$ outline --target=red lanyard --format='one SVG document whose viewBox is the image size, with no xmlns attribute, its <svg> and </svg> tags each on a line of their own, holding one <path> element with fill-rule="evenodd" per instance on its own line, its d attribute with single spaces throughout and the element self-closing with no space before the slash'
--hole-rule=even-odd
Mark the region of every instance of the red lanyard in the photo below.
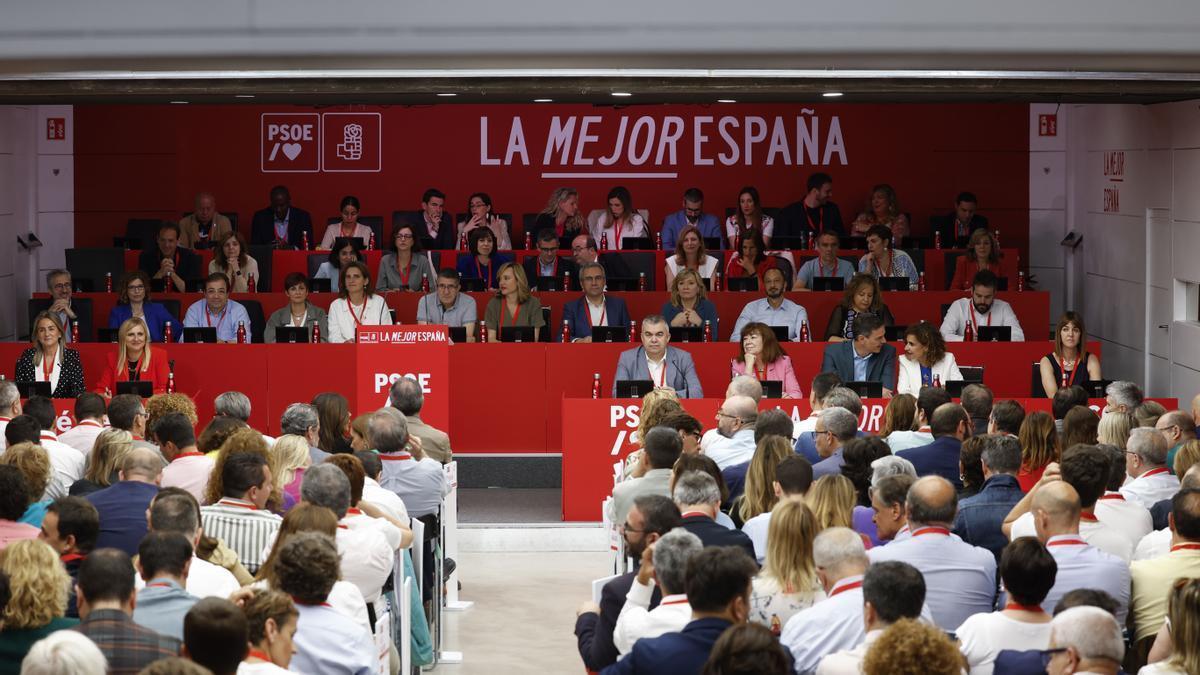
<svg viewBox="0 0 1200 675">
<path fill-rule="evenodd" d="M 1161 467 L 1159 468 L 1153 469 L 1144 473 L 1141 477 L 1144 478 L 1156 475 L 1169 473 L 1169 469 Z"/>
<path fill-rule="evenodd" d="M 765 368 L 761 368 L 755 367 L 755 376 L 757 380 L 764 381 L 767 379 L 767 373 Z"/>
<path fill-rule="evenodd" d="M 503 320 L 506 313 L 506 306 L 507 302 L 503 295 L 500 299 L 499 325 L 498 328 L 503 328 Z M 517 325 L 517 319 L 521 306 L 519 303 L 516 309 L 512 313 L 511 326 L 516 327 Z"/>
<path fill-rule="evenodd" d="M 1051 541 L 1046 544 L 1048 546 L 1072 546 L 1076 545 L 1085 547 L 1086 543 L 1081 537 L 1072 537 L 1070 538 L 1065 538 Z"/>
<path fill-rule="evenodd" d="M 1080 516 L 1080 520 L 1086 522 L 1099 522 L 1099 519 L 1092 513 L 1081 512 Z"/>
<path fill-rule="evenodd" d="M 1020 610 L 1035 613 L 1044 613 L 1043 608 L 1038 605 L 1027 605 L 1010 601 L 1005 605 L 1005 610 Z"/>
<path fill-rule="evenodd" d="M 1109 494 L 1103 495 L 1098 499 L 1102 500 L 1117 500 L 1126 501 L 1123 495 L 1119 493 Z"/>
<path fill-rule="evenodd" d="M 621 240 L 623 227 L 615 218 L 612 227 L 614 231 L 614 250 L 621 250 Z"/>
<path fill-rule="evenodd" d="M 218 334 L 224 321 L 228 313 L 229 307 L 227 304 L 221 314 L 216 328 L 217 328 Z M 206 303 L 205 310 L 206 324 L 210 327 L 212 326 L 211 319 L 211 314 Z"/>
<path fill-rule="evenodd" d="M 153 582 L 146 584 L 146 587 L 163 587 L 168 588 L 172 587 L 172 584 L 164 582 Z"/>
<path fill-rule="evenodd" d="M 49 358 L 43 354 L 42 365 L 42 369 L 44 376 L 44 381 L 49 382 L 55 366 L 57 357 L 57 350 L 54 358 Z"/>
<path fill-rule="evenodd" d="M 474 260 L 478 278 L 485 279 L 487 282 L 485 287 L 490 288 L 492 287 L 492 270 L 494 266 L 493 262 L 489 259 L 489 264 L 486 266 L 487 272 L 486 278 L 483 273 L 483 268 L 480 264 L 477 255 Z"/>
<path fill-rule="evenodd" d="M 268 663 L 272 662 L 269 656 L 265 653 L 256 649 L 249 649 L 247 657 L 257 658 L 263 661 Z"/>
<path fill-rule="evenodd" d="M 348 296 L 347 299 L 347 306 L 351 315 L 352 319 L 354 319 L 356 326 L 361 326 L 365 320 L 365 313 L 367 308 L 369 297 L 364 294 L 364 300 L 360 314 L 356 317 L 354 313 L 354 308 Z"/>
<path fill-rule="evenodd" d="M 1082 356 L 1078 358 L 1074 366 L 1069 375 L 1062 359 L 1055 355 L 1055 359 L 1059 362 L 1061 377 L 1061 388 L 1065 389 L 1073 384 L 1087 357 L 1085 352 Z M 989 313 L 989 321 L 990 319 L 990 311 Z"/>
<path fill-rule="evenodd" d="M 831 598 L 843 592 L 861 587 L 863 583 L 861 579 L 838 587 L 832 590 L 829 596 Z"/>
<path fill-rule="evenodd" d="M 87 557 L 85 554 L 73 553 L 69 553 L 67 554 L 63 554 L 60 558 L 61 562 L 67 563 L 79 560 L 83 560 Z"/>
<path fill-rule="evenodd" d="M 882 270 L 879 265 L 877 260 L 873 259 L 872 261 L 877 277 L 888 276 L 895 276 L 895 260 L 893 252 L 889 251 L 888 253 L 889 259 L 889 275 L 883 275 Z"/>
<path fill-rule="evenodd" d="M 978 340 L 978 333 L 979 323 L 975 316 L 975 309 L 969 300 L 968 313 L 968 319 L 972 326 L 974 334 Z M 992 322 L 992 315 L 990 309 L 987 315 L 987 326 L 991 328 Z"/>
<path fill-rule="evenodd" d="M 188 457 L 204 456 L 204 453 L 196 451 L 191 452 L 187 452 L 176 455 L 175 460 L 176 460 Z"/>
<path fill-rule="evenodd" d="M 407 290 L 409 285 L 409 280 L 412 268 L 413 267 L 411 259 L 408 266 L 403 270 L 400 269 L 399 257 L 397 254 L 397 270 L 401 278 L 403 289 Z"/>
<path fill-rule="evenodd" d="M 914 538 L 926 534 L 937 534 L 945 536 L 949 536 L 951 533 L 948 528 L 940 527 L 923 527 L 911 533 Z"/>
<path fill-rule="evenodd" d="M 686 518 L 694 516 L 701 516 L 709 518 L 708 514 L 704 512 L 694 511 L 690 511 L 681 514 L 681 518 Z"/>
<path fill-rule="evenodd" d="M 819 206 L 815 208 L 818 214 L 818 220 L 816 226 L 813 226 L 813 222 L 811 216 L 810 210 L 805 204 L 804 209 L 806 220 L 813 230 L 818 233 L 823 232 L 823 209 Z"/>
<path fill-rule="evenodd" d="M 218 501 L 217 505 L 227 506 L 232 507 L 255 511 L 260 510 L 253 503 L 249 503 L 233 500 L 229 498 L 224 498 Z"/>
<path fill-rule="evenodd" d="M 1200 550 L 1200 543 L 1192 543 L 1184 543 L 1172 545 L 1169 551 L 1174 552 L 1180 550 Z"/>
<path fill-rule="evenodd" d="M 412 456 L 411 453 L 405 452 L 392 454 L 378 454 L 379 458 L 383 461 L 401 461 L 412 460 Z"/>
<path fill-rule="evenodd" d="M 688 601 L 686 597 L 679 598 L 667 601 L 662 601 L 659 606 L 665 606 L 683 604 L 687 604 Z"/>
<path fill-rule="evenodd" d="M 333 606 L 328 602 L 320 602 L 316 603 L 303 601 L 293 595 L 292 598 L 294 604 L 304 606 L 312 606 L 329 607 Z"/>
<path fill-rule="evenodd" d="M 591 303 L 585 298 L 585 305 L 587 308 L 587 314 L 590 326 L 595 327 L 596 325 L 605 326 L 606 314 L 606 300 L 602 297 L 602 309 L 598 324 L 592 321 Z"/>
<path fill-rule="evenodd" d="M 831 272 L 828 274 L 825 273 L 823 264 L 818 257 L 819 276 L 824 277 L 831 276 L 835 276 L 837 273 L 838 264 L 835 262 L 832 267 Z"/>
</svg>

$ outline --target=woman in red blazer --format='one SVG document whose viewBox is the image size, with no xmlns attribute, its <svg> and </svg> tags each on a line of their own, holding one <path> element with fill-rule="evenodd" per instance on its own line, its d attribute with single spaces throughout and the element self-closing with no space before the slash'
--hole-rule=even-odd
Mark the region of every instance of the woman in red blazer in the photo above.
<svg viewBox="0 0 1200 675">
<path fill-rule="evenodd" d="M 152 349 L 148 338 L 149 332 L 146 324 L 143 319 L 135 317 L 124 321 L 118 330 L 118 341 L 119 347 L 117 353 L 108 353 L 105 371 L 94 389 L 98 393 L 111 397 L 115 392 L 117 382 L 136 381 L 148 381 L 152 383 L 154 394 L 165 393 L 169 374 L 167 355 L 162 348 Z"/>
<path fill-rule="evenodd" d="M 979 228 L 972 233 L 969 240 L 967 255 L 959 256 L 956 261 L 955 273 L 949 290 L 970 290 L 973 278 L 977 272 L 986 269 L 992 272 L 998 276 L 1002 276 L 999 251 L 995 241 L 991 234 L 985 229 Z"/>
</svg>

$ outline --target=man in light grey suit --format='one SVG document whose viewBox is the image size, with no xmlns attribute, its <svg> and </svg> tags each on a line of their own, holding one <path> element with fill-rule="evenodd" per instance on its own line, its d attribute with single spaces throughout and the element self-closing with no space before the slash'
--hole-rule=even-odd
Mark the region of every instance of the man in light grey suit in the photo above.
<svg viewBox="0 0 1200 675">
<path fill-rule="evenodd" d="M 670 336 L 668 324 L 662 315 L 649 315 L 642 320 L 642 346 L 620 354 L 613 386 L 613 396 L 616 397 L 616 382 L 623 380 L 652 380 L 656 387 L 666 387 L 674 389 L 680 398 L 703 398 L 703 392 L 691 356 L 685 351 L 669 346 Z"/>
<path fill-rule="evenodd" d="M 682 453 L 682 440 L 678 432 L 668 427 L 658 426 L 649 430 L 643 440 L 642 458 L 640 464 L 646 469 L 642 475 L 618 483 L 613 489 L 612 512 L 612 522 L 623 524 L 630 508 L 638 497 L 648 494 L 658 494 L 670 497 L 669 484 L 672 472 L 672 468 Z"/>
</svg>

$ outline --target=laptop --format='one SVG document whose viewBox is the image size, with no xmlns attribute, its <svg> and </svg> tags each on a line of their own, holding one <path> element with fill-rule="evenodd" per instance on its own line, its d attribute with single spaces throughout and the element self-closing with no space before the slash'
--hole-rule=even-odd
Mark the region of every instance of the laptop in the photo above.
<svg viewBox="0 0 1200 675">
<path fill-rule="evenodd" d="M 309 291 L 315 293 L 327 293 L 332 292 L 332 280 L 327 278 L 317 278 L 313 277 L 308 279 Z"/>
<path fill-rule="evenodd" d="M 448 328 L 448 334 L 449 338 L 453 343 L 458 344 L 467 343 L 467 332 L 465 326 L 453 326 Z"/>
<path fill-rule="evenodd" d="M 183 330 L 183 343 L 218 343 L 216 327 L 185 327 Z"/>
<path fill-rule="evenodd" d="M 104 343 L 118 343 L 119 329 L 115 328 L 97 328 L 97 342 Z"/>
<path fill-rule="evenodd" d="M 823 276 L 821 277 L 813 277 L 812 282 L 812 291 L 844 291 L 845 287 L 845 278 L 838 276 Z"/>
<path fill-rule="evenodd" d="M 890 326 L 885 326 L 885 339 L 890 342 L 896 341 L 903 342 L 905 338 L 905 333 L 907 329 L 907 325 L 894 325 Z"/>
<path fill-rule="evenodd" d="M 623 237 L 620 242 L 621 250 L 654 250 L 654 243 L 652 239 L 648 237 Z"/>
<path fill-rule="evenodd" d="M 882 397 L 883 386 L 881 382 L 873 381 L 853 381 L 846 382 L 841 385 L 854 391 L 862 398 L 878 398 Z"/>
<path fill-rule="evenodd" d="M 17 382 L 16 384 L 19 394 L 23 398 L 28 398 L 35 395 L 48 397 L 52 394 L 50 382 L 43 381 L 39 382 Z"/>
<path fill-rule="evenodd" d="M 613 292 L 632 292 L 638 290 L 638 279 L 629 277 L 608 277 L 606 280 L 606 290 Z"/>
<path fill-rule="evenodd" d="M 505 326 L 499 329 L 499 342 L 522 343 L 530 343 L 534 342 L 534 328 L 531 326 Z"/>
<path fill-rule="evenodd" d="M 703 239 L 706 250 L 711 251 L 718 251 L 722 249 L 722 240 L 718 237 L 704 237 Z"/>
<path fill-rule="evenodd" d="M 770 248 L 773 250 L 805 250 L 806 237 L 786 236 L 772 236 Z"/>
<path fill-rule="evenodd" d="M 775 335 L 777 341 L 782 344 L 788 342 L 790 338 L 789 335 L 789 328 L 785 326 L 779 326 L 773 325 L 769 327 Z"/>
<path fill-rule="evenodd" d="M 903 277 L 879 277 L 878 280 L 882 291 L 910 291 L 910 280 L 905 276 Z"/>
<path fill-rule="evenodd" d="M 1112 380 L 1095 380 L 1093 381 L 1089 381 L 1081 385 L 1087 390 L 1092 398 L 1105 398 L 1108 385 L 1112 383 Z"/>
<path fill-rule="evenodd" d="M 967 386 L 975 383 L 967 380 L 948 380 L 943 383 L 944 388 L 951 398 L 957 399 L 961 398 L 963 389 Z"/>
<path fill-rule="evenodd" d="M 463 292 L 484 292 L 486 288 L 485 280 L 481 278 L 460 278 L 461 290 Z"/>
<path fill-rule="evenodd" d="M 563 291 L 560 277 L 539 276 L 535 278 L 534 284 L 535 290 L 543 292 Z"/>
<path fill-rule="evenodd" d="M 150 398 L 153 394 L 153 384 L 149 381 L 125 381 L 116 383 L 116 392 L 118 395 L 125 394 L 135 394 L 142 398 Z"/>
<path fill-rule="evenodd" d="M 703 342 L 703 328 L 698 326 L 678 326 L 669 328 L 671 342 Z"/>
<path fill-rule="evenodd" d="M 777 399 L 783 398 L 783 382 L 779 380 L 764 380 L 759 382 L 762 386 L 764 398 Z"/>
<path fill-rule="evenodd" d="M 275 343 L 306 343 L 311 342 L 311 329 L 303 326 L 286 326 L 277 328 L 275 332 Z"/>
<path fill-rule="evenodd" d="M 591 328 L 592 334 L 592 343 L 618 343 L 629 342 L 629 328 L 621 326 L 596 326 Z"/>
<path fill-rule="evenodd" d="M 1009 326 L 979 326 L 976 341 L 983 342 L 1012 342 L 1012 328 Z"/>
<path fill-rule="evenodd" d="M 727 290 L 732 291 L 758 291 L 758 280 L 757 276 L 752 276 L 748 277 L 731 277 L 727 278 Z"/>
<path fill-rule="evenodd" d="M 654 383 L 650 380 L 619 380 L 615 382 L 616 398 L 642 398 L 654 389 Z"/>
</svg>

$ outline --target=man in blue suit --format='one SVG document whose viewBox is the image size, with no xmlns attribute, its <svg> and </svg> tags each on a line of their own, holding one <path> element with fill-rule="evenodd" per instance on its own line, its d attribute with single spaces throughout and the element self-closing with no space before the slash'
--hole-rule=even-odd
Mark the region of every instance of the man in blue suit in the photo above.
<svg viewBox="0 0 1200 675">
<path fill-rule="evenodd" d="M 825 347 L 821 372 L 836 372 L 843 382 L 870 381 L 882 383 L 884 396 L 891 398 L 896 381 L 895 366 L 897 358 L 895 348 L 886 343 L 884 325 L 882 319 L 872 314 L 859 313 L 853 320 L 854 340 L 830 344 Z"/>
<path fill-rule="evenodd" d="M 954 403 L 944 403 L 934 410 L 930 426 L 934 441 L 928 444 L 901 451 L 896 455 L 912 462 L 919 476 L 938 475 L 947 479 L 958 489 L 962 488 L 959 465 L 962 440 L 969 437 L 972 427 L 969 415 L 963 407 Z"/>
<path fill-rule="evenodd" d="M 251 245 L 273 245 L 277 248 L 288 249 L 302 249 L 304 236 L 307 235 L 309 246 L 314 248 L 318 243 L 315 239 L 310 213 L 291 206 L 290 195 L 287 186 L 279 185 L 272 188 L 270 194 L 270 206 L 255 213 L 252 220 L 251 237 Z"/>
<path fill-rule="evenodd" d="M 742 549 L 731 547 L 708 547 L 689 560 L 686 587 L 687 598 L 692 610 L 692 619 L 681 631 L 664 634 L 658 637 L 639 639 L 626 657 L 602 671 L 602 675 L 640 674 L 653 675 L 697 675 L 701 672 L 715 642 L 726 629 L 746 622 L 749 611 L 749 594 L 752 578 L 758 571 L 754 562 Z"/>
<path fill-rule="evenodd" d="M 685 227 L 694 226 L 698 228 L 702 238 L 717 238 L 724 243 L 718 218 L 711 214 L 703 213 L 703 192 L 697 188 L 692 187 L 686 190 L 683 197 L 683 209 L 670 214 L 665 218 L 661 232 L 663 251 L 673 251 L 676 246 L 678 236 Z"/>
<path fill-rule="evenodd" d="M 592 326 L 628 327 L 631 321 L 625 300 L 617 297 L 606 297 L 605 290 L 606 277 L 604 268 L 597 263 L 585 263 L 579 270 L 580 279 L 583 285 L 584 295 L 578 299 L 565 304 L 563 308 L 563 320 L 568 324 L 572 342 L 592 342 Z M 561 329 L 554 332 L 556 342 L 560 342 L 562 338 Z"/>
<path fill-rule="evenodd" d="M 642 320 L 642 346 L 620 353 L 612 394 L 616 398 L 616 382 L 623 380 L 652 380 L 656 387 L 672 387 L 680 398 L 703 398 L 703 392 L 691 356 L 685 351 L 669 346 L 670 338 L 668 323 L 662 315 L 649 315 Z"/>
</svg>

